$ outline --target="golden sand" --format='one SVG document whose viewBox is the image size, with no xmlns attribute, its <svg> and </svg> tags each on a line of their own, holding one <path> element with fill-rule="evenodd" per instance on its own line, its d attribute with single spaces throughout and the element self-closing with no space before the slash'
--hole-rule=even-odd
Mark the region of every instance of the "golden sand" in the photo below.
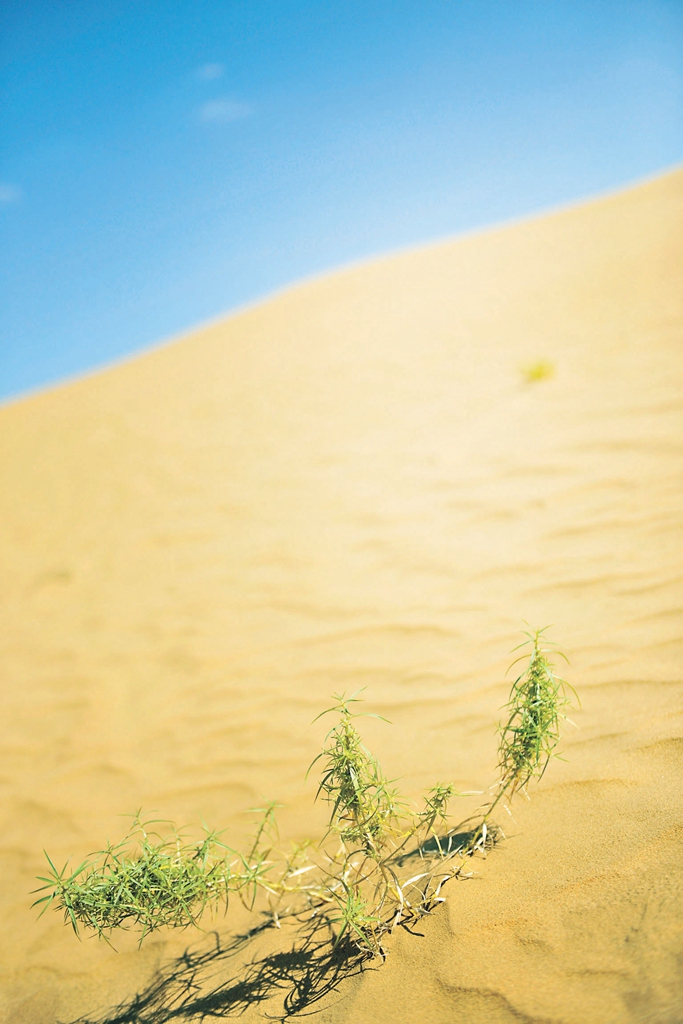
<svg viewBox="0 0 683 1024">
<path fill-rule="evenodd" d="M 683 171 L 619 194 L 526 222 L 364 264 L 296 287 L 254 308 L 110 369 L 0 409 L 2 625 L 0 1020 L 5 1024 L 258 1020 L 300 1010 L 324 1024 L 674 1023 L 683 1020 L 683 640 L 683 354 Z M 524 619 L 551 630 L 572 656 L 568 675 L 584 703 L 563 743 L 567 762 L 554 762 L 529 803 L 518 799 L 507 842 L 471 864 L 476 877 L 449 884 L 447 903 L 413 935 L 400 931 L 390 937 L 388 961 L 346 978 L 314 977 L 315 965 L 287 954 L 292 935 L 271 930 L 235 953 L 230 937 L 248 924 L 240 913 L 214 922 L 221 935 L 157 933 L 138 951 L 131 935 L 114 951 L 95 940 L 78 941 L 52 912 L 37 922 L 28 897 L 47 848 L 60 864 L 117 838 L 138 806 L 179 821 L 228 826 L 236 843 L 250 828 L 245 810 L 269 797 L 284 802 L 283 836 L 314 834 L 323 817 L 302 777 L 328 726 L 309 723 L 335 689 L 366 686 L 368 702 L 394 725 L 367 720 L 365 739 L 411 797 L 437 779 L 480 790 L 494 780 L 497 712 L 508 693 L 504 673 Z M 554 375 L 525 373 L 541 360 L 554 366 Z M 188 943 L 197 956 L 177 964 Z"/>
</svg>

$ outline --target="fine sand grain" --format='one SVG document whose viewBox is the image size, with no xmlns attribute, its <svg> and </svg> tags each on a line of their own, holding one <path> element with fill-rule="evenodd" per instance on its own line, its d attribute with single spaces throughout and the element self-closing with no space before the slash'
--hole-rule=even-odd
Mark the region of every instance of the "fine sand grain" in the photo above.
<svg viewBox="0 0 683 1024">
<path fill-rule="evenodd" d="M 167 1024 L 238 1018 L 245 1022 L 315 1013 L 320 1024 L 515 1024 L 526 1021 L 562 1024 L 676 1024 L 683 1020 L 683 519 L 683 172 L 677 171 L 621 194 L 512 226 L 386 258 L 300 285 L 248 311 L 110 369 L 0 409 L 1 726 L 0 797 L 0 1020 L 5 1024 Z M 316 834 L 325 816 L 302 777 L 329 726 L 311 722 L 334 690 L 367 687 L 367 700 L 394 725 L 367 720 L 364 738 L 410 797 L 437 779 L 471 791 L 491 784 L 496 756 L 495 724 L 508 689 L 504 673 L 524 619 L 551 630 L 572 656 L 567 675 L 584 702 L 562 744 L 568 761 L 554 761 L 530 803 L 517 799 L 506 843 L 472 862 L 475 878 L 449 883 L 448 900 L 414 935 L 401 930 L 390 937 L 388 962 L 354 970 L 298 949 L 290 926 L 236 942 L 250 921 L 241 910 L 213 923 L 219 933 L 157 933 L 138 952 L 134 936 L 123 936 L 117 952 L 94 940 L 79 942 L 52 912 L 37 922 L 29 897 L 47 848 L 60 865 L 120 836 L 137 807 L 195 826 L 201 816 L 239 843 L 250 827 L 245 810 L 267 799 L 281 800 L 283 838 Z M 522 372 L 540 361 L 554 365 L 553 375 Z"/>
</svg>

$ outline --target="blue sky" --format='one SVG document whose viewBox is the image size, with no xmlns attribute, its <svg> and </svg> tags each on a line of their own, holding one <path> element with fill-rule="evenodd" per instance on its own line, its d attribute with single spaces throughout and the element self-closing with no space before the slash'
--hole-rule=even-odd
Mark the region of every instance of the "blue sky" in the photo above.
<svg viewBox="0 0 683 1024">
<path fill-rule="evenodd" d="M 618 187 L 683 160 L 683 2 L 679 0 L 418 0 L 299 2 L 292 0 L 3 0 L 1 41 L 0 184 L 0 397 L 12 396 L 112 361 L 301 278 L 357 259 L 483 226 Z"/>
</svg>

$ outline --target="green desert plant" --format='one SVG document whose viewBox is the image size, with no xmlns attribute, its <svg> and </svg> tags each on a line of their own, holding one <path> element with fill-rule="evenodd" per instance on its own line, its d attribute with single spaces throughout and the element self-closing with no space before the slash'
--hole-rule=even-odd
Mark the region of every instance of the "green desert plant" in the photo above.
<svg viewBox="0 0 683 1024">
<path fill-rule="evenodd" d="M 174 826 L 157 832 L 161 822 L 142 820 L 139 813 L 122 841 L 90 856 L 74 870 L 57 870 L 48 856 L 49 873 L 41 878 L 43 895 L 33 904 L 59 909 L 77 934 L 82 925 L 107 940 L 114 929 L 139 926 L 141 939 L 158 928 L 198 926 L 204 910 L 227 906 L 232 893 L 249 909 L 256 909 L 259 895 L 265 896 L 272 921 L 305 913 L 308 920 L 324 921 L 335 936 L 335 947 L 345 943 L 362 954 L 383 955 L 382 938 L 397 925 L 417 920 L 445 899 L 440 893 L 445 881 L 463 875 L 467 857 L 489 845 L 496 832 L 490 817 L 499 803 L 525 788 L 532 778 L 540 778 L 556 753 L 571 687 L 554 672 L 552 652 L 564 657 L 540 630 L 525 633 L 529 661 L 512 685 L 505 722 L 500 725 L 497 793 L 479 816 L 449 830 L 448 805 L 456 794 L 453 784 L 436 783 L 425 793 L 421 809 L 410 810 L 394 783 L 386 778 L 378 761 L 364 745 L 356 723 L 360 717 L 382 718 L 355 711 L 359 695 L 334 694 L 334 703 L 313 721 L 332 713 L 338 717 L 306 775 L 318 764 L 322 770 L 315 799 L 323 798 L 330 807 L 329 825 L 321 841 L 298 844 L 289 855 L 279 852 L 274 802 L 253 810 L 260 815 L 253 840 L 245 855 L 225 845 L 220 833 L 207 830 L 201 842 L 188 843 Z"/>
<path fill-rule="evenodd" d="M 42 905 L 41 914 L 53 905 L 64 913 L 64 919 L 78 936 L 80 926 L 90 929 L 106 940 L 113 930 L 136 926 L 141 929 L 140 942 L 151 932 L 163 926 L 180 927 L 196 926 L 204 910 L 222 905 L 227 909 L 230 893 L 238 893 L 245 905 L 252 906 L 259 887 L 265 885 L 270 864 L 262 840 L 272 838 L 274 806 L 266 807 L 252 847 L 247 857 L 235 852 L 223 843 L 219 833 L 205 829 L 205 837 L 198 843 L 187 843 L 172 823 L 142 819 L 138 813 L 124 839 L 89 856 L 74 870 L 68 871 L 68 863 L 59 871 L 48 855 L 49 873 L 38 878 L 45 884 L 35 891 L 47 893 L 35 901 L 34 906 Z M 169 826 L 162 835 L 155 827 L 161 825 Z"/>
<path fill-rule="evenodd" d="M 47 854 L 50 872 L 39 879 L 45 883 L 38 891 L 49 891 L 33 905 L 43 904 L 42 913 L 53 904 L 64 913 L 65 923 L 70 923 L 78 935 L 80 925 L 92 929 L 102 938 L 114 929 L 125 927 L 132 923 L 141 927 L 141 940 L 148 933 L 164 925 L 183 927 L 194 924 L 207 904 L 227 900 L 232 882 L 230 868 L 225 859 L 225 849 L 216 833 L 207 832 L 204 840 L 196 844 L 187 844 L 173 826 L 169 834 L 162 836 L 153 828 L 161 822 L 141 820 L 138 815 L 124 839 L 90 856 L 73 871 L 68 871 L 68 863 L 59 871 Z"/>
<path fill-rule="evenodd" d="M 324 765 L 316 799 L 322 794 L 332 806 L 329 829 L 337 834 L 344 844 L 359 844 L 367 855 L 378 858 L 390 837 L 400 830 L 399 818 L 402 808 L 396 791 L 384 777 L 379 763 L 364 746 L 353 720 L 360 717 L 382 717 L 365 713 L 353 713 L 349 707 L 360 699 L 354 694 L 348 698 L 343 695 L 335 694 L 336 705 L 322 712 L 314 721 L 330 713 L 337 712 L 340 717 L 339 723 L 330 730 L 325 739 L 326 748 L 313 760 L 308 771 L 322 758 Z"/>
<path fill-rule="evenodd" d="M 315 798 L 322 796 L 331 806 L 328 830 L 318 849 L 319 856 L 304 888 L 315 913 L 332 908 L 330 923 L 337 926 L 337 943 L 345 937 L 362 952 L 381 953 L 381 937 L 397 924 L 422 915 L 431 908 L 446 877 L 451 877 L 461 869 L 453 860 L 459 851 L 440 845 L 436 827 L 447 822 L 447 805 L 455 791 L 452 785 L 437 784 L 424 796 L 424 808 L 412 813 L 394 785 L 386 778 L 377 759 L 365 748 L 355 723 L 359 717 L 381 717 L 351 710 L 360 697 L 336 694 L 335 704 L 317 717 L 335 712 L 340 718 L 324 739 L 324 748 L 308 769 L 322 760 L 322 774 Z M 419 854 L 422 859 L 420 874 L 404 880 L 402 865 L 411 861 L 410 854 Z M 427 842 L 436 838 L 436 843 L 427 850 Z"/>
<path fill-rule="evenodd" d="M 499 727 L 499 767 L 501 787 L 512 796 L 518 789 L 523 789 L 533 777 L 542 778 L 552 756 L 557 757 L 556 749 L 560 739 L 561 724 L 566 718 L 564 710 L 571 705 L 567 690 L 577 697 L 572 687 L 556 673 L 549 657 L 554 654 L 568 661 L 563 652 L 553 643 L 547 640 L 543 629 L 525 633 L 527 639 L 514 650 L 531 647 L 526 668 L 514 681 L 506 708 L 509 712 L 507 722 Z M 526 652 L 513 662 L 510 669 L 528 656 Z"/>
<path fill-rule="evenodd" d="M 499 724 L 498 771 L 497 794 L 485 810 L 482 820 L 473 832 L 473 843 L 486 845 L 488 830 L 490 836 L 489 820 L 494 810 L 505 798 L 510 799 L 519 791 L 526 792 L 527 785 L 534 778 L 541 779 L 551 758 L 560 756 L 557 752 L 562 722 L 567 719 L 565 712 L 571 705 L 570 693 L 579 702 L 573 687 L 557 674 L 551 658 L 555 655 L 569 661 L 558 646 L 546 638 L 545 628 L 523 633 L 528 638 L 512 651 L 527 650 L 509 665 L 508 671 L 521 661 L 528 660 L 523 672 L 513 681 L 509 699 L 504 708 L 508 712 L 507 719 Z"/>
<path fill-rule="evenodd" d="M 369 907 L 360 885 L 350 885 L 342 880 L 341 886 L 331 890 L 333 900 L 340 912 L 334 917 L 334 912 L 328 916 L 329 923 L 336 929 L 335 947 L 339 946 L 345 938 L 349 938 L 351 944 L 362 953 L 374 954 L 381 950 L 382 919 Z"/>
</svg>

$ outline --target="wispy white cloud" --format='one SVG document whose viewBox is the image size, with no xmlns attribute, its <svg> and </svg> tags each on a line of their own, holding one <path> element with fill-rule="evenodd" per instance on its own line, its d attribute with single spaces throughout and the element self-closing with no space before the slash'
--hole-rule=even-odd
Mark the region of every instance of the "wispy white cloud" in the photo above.
<svg viewBox="0 0 683 1024">
<path fill-rule="evenodd" d="M 10 204 L 18 201 L 22 195 L 22 190 L 15 186 L 5 183 L 0 183 L 0 204 Z"/>
<path fill-rule="evenodd" d="M 224 66 L 220 63 L 208 63 L 197 69 L 197 76 L 204 81 L 214 81 L 222 77 L 224 70 Z"/>
<path fill-rule="evenodd" d="M 228 123 L 248 117 L 253 113 L 253 107 L 249 104 L 223 97 L 214 99 L 206 102 L 199 108 L 199 119 L 204 123 Z"/>
</svg>

